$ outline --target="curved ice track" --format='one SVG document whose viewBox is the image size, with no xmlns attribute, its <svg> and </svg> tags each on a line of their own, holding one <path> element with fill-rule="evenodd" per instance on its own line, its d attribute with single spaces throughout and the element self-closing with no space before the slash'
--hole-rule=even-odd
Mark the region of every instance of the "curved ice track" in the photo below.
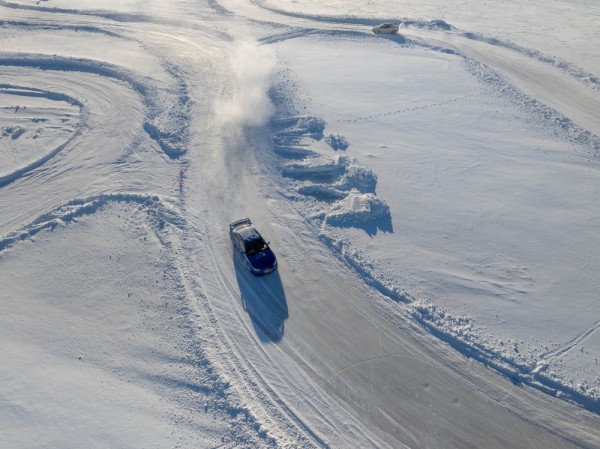
<svg viewBox="0 0 600 449">
<path fill-rule="evenodd" d="M 134 38 L 164 57 L 165 74 L 159 81 L 106 62 L 63 56 L 6 54 L 0 83 L 46 92 L 57 92 L 81 104 L 85 120 L 81 120 L 75 135 L 61 148 L 24 171 L 18 171 L 2 187 L 0 231 L 6 248 L 35 228 L 35 219 L 49 215 L 62 205 L 80 207 L 89 199 L 102 201 L 161 201 L 178 210 L 180 234 L 164 241 L 164 248 L 173 256 L 199 338 L 205 338 L 207 356 L 239 396 L 239 408 L 230 412 L 245 417 L 246 426 L 259 432 L 262 425 L 271 439 L 263 438 L 263 445 L 315 447 L 341 446 L 512 447 L 594 447 L 600 442 L 596 417 L 523 387 L 516 392 L 514 385 L 476 364 L 472 365 L 414 325 L 332 256 L 302 219 L 281 197 L 262 193 L 260 183 L 263 168 L 259 149 L 268 144 L 261 132 L 244 134 L 215 117 L 214 102 L 239 88 L 228 69 L 235 42 L 203 25 L 190 26 L 190 20 L 171 23 L 140 16 L 35 7 L 14 10 L 14 20 L 27 28 L 28 13 L 56 24 L 76 17 L 83 27 Z M 552 87 L 567 87 L 568 95 L 558 97 L 535 80 L 536 64 L 528 62 L 526 72 L 520 71 L 521 57 L 499 49 L 491 55 L 478 43 L 426 30 L 408 30 L 407 37 L 453 49 L 503 72 L 514 84 L 588 130 L 597 133 L 598 99 L 560 74 L 550 79 Z M 232 259 L 224 225 L 250 203 L 256 218 L 268 223 L 266 233 L 282 241 L 280 271 L 262 284 L 247 276 Z M 235 13 L 294 27 L 355 31 L 355 26 L 288 17 L 237 3 Z M 243 309 L 266 303 L 280 306 L 264 313 L 276 317 L 280 334 L 273 339 L 272 322 L 262 323 Z M 185 192 L 177 191 L 178 173 L 185 173 Z M 572 100 L 584 102 L 585 107 L 574 110 Z M 296 253 L 288 252 L 283 246 L 303 249 Z M 13 196 L 22 196 L 22 202 L 8 201 Z"/>
<path fill-rule="evenodd" d="M 545 60 L 536 58 L 508 46 L 500 46 L 490 42 L 474 40 L 469 35 L 459 35 L 440 29 L 408 26 L 402 32 L 403 36 L 419 42 L 426 46 L 457 53 L 483 64 L 505 79 L 505 83 L 522 99 L 533 102 L 535 107 L 548 123 L 557 123 L 557 132 L 587 146 L 593 155 L 597 157 L 599 130 L 596 118 L 600 109 L 600 97 L 594 85 L 581 83 L 569 72 L 560 67 L 554 67 Z M 356 20 L 332 20 L 263 9 L 250 2 L 230 2 L 226 0 L 220 2 L 226 9 L 260 22 L 269 22 L 287 26 L 300 31 L 280 34 L 284 38 L 309 33 L 318 30 L 350 32 L 365 32 L 365 27 L 355 25 Z M 510 402 L 512 410 L 529 417 L 535 422 L 539 419 L 545 421 L 542 415 L 532 414 L 528 402 L 536 403 L 535 399 L 529 398 L 518 404 Z M 323 295 L 311 289 L 305 296 L 321 298 L 316 303 L 323 308 L 315 311 L 313 302 L 307 309 L 306 321 L 315 321 L 320 310 L 327 310 L 322 301 Z M 287 246 L 297 248 L 306 244 L 305 239 L 301 244 L 288 236 L 283 239 Z M 305 273 L 310 269 L 296 266 L 292 270 L 297 276 L 313 279 Z M 481 388 L 493 397 L 499 393 L 491 393 L 496 387 L 490 386 Z M 560 421 L 564 418 L 558 418 L 549 428 L 561 428 Z M 339 285 L 334 288 L 326 290 L 327 294 L 342 290 Z M 594 404 L 582 399 L 581 403 L 594 408 Z M 301 291 L 303 283 L 299 283 L 292 291 Z M 400 372 L 400 369 L 382 369 L 378 371 Z M 284 342 L 293 338 L 288 329 Z M 341 335 L 329 337 L 335 340 L 345 340 Z M 593 428 L 595 417 L 588 421 Z M 340 297 L 351 298 L 355 295 L 347 294 Z M 344 316 L 340 313 L 328 312 L 335 316 Z M 347 368 L 343 367 L 338 372 L 343 374 Z M 542 408 L 556 408 L 548 404 Z M 336 310 L 334 304 L 329 304 L 332 310 Z M 308 345 L 316 347 L 318 343 L 314 342 Z M 381 422 L 385 420 L 381 418 L 374 421 Z M 361 385 L 360 381 L 351 385 Z M 289 316 L 293 316 L 292 308 Z M 541 396 L 542 401 L 548 399 Z M 419 414 L 413 409 L 414 415 Z M 362 383 L 368 383 L 365 378 Z M 462 372 L 468 377 L 469 373 Z M 337 325 L 344 327 L 336 321 Z"/>
</svg>

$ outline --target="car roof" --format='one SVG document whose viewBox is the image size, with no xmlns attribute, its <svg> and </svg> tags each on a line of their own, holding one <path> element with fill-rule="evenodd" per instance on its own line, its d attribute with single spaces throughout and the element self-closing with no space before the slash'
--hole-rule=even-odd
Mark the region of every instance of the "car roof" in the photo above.
<svg viewBox="0 0 600 449">
<path fill-rule="evenodd" d="M 235 231 L 236 232 L 240 235 L 245 242 L 249 241 L 254 240 L 261 237 L 257 230 L 251 225 L 248 225 L 237 228 Z"/>
</svg>

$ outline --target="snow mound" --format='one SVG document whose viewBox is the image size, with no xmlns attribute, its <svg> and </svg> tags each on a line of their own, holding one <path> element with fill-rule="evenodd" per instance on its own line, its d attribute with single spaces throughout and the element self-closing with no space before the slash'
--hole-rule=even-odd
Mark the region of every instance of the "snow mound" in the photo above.
<svg viewBox="0 0 600 449">
<path fill-rule="evenodd" d="M 301 117 L 298 121 L 297 125 L 300 130 L 304 131 L 305 134 L 307 134 L 314 139 L 319 140 L 323 138 L 323 132 L 325 128 L 326 124 L 324 120 L 316 117 Z"/>
<path fill-rule="evenodd" d="M 348 148 L 349 144 L 344 136 L 339 134 L 329 134 L 325 139 L 328 144 L 335 150 L 345 150 Z"/>
<path fill-rule="evenodd" d="M 351 192 L 345 199 L 334 204 L 326 215 L 325 222 L 334 226 L 347 226 L 360 227 L 360 225 L 387 220 L 390 216 L 389 206 L 381 199 L 373 194 L 368 193 L 364 194 L 357 192 Z"/>
<path fill-rule="evenodd" d="M 325 120 L 315 117 L 290 116 L 272 120 L 271 125 L 274 135 L 272 142 L 274 152 L 282 158 L 281 175 L 287 180 L 286 188 L 298 194 L 299 205 L 305 215 L 319 221 L 323 227 L 322 232 L 326 234 L 331 231 L 331 227 L 352 227 L 364 229 L 370 236 L 380 230 L 392 232 L 390 209 L 386 202 L 376 195 L 377 177 L 372 170 L 355 159 L 337 154 L 331 154 L 331 150 L 346 149 L 349 144 L 345 137 L 339 134 L 330 133 L 323 139 L 326 128 Z"/>
<path fill-rule="evenodd" d="M 311 158 L 307 158 L 301 162 L 297 163 L 289 164 L 284 168 L 283 173 L 284 176 L 302 180 L 310 180 L 324 182 L 332 182 L 344 172 L 346 164 L 345 158 L 339 157 L 331 158 L 323 157 L 315 157 Z"/>
<path fill-rule="evenodd" d="M 375 191 L 377 183 L 377 177 L 373 171 L 369 168 L 361 165 L 355 160 L 353 159 L 346 164 L 344 173 L 336 184 L 336 188 L 343 190 L 351 190 L 355 189 L 363 193 L 370 193 L 375 194 Z"/>
</svg>

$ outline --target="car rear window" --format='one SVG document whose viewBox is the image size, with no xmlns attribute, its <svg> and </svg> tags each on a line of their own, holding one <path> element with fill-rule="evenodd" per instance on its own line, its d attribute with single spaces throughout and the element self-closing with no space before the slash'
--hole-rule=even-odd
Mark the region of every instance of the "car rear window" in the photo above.
<svg viewBox="0 0 600 449">
<path fill-rule="evenodd" d="M 267 249 L 267 245 L 263 238 L 259 238 L 246 242 L 245 247 L 246 254 L 249 256 L 253 256 Z"/>
</svg>

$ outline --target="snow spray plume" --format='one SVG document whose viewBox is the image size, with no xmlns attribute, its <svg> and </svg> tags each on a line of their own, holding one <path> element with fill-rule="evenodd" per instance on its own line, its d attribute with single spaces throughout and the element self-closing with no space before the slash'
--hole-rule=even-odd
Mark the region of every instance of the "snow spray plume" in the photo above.
<svg viewBox="0 0 600 449">
<path fill-rule="evenodd" d="M 273 113 L 274 107 L 268 96 L 268 90 L 270 86 L 272 73 L 275 66 L 275 54 L 265 46 L 261 46 L 256 42 L 245 40 L 234 40 L 233 45 L 233 50 L 230 55 L 230 67 L 231 93 L 228 97 L 217 100 L 216 107 L 217 116 L 225 123 L 241 127 L 250 126 L 259 126 L 265 124 Z"/>
</svg>

